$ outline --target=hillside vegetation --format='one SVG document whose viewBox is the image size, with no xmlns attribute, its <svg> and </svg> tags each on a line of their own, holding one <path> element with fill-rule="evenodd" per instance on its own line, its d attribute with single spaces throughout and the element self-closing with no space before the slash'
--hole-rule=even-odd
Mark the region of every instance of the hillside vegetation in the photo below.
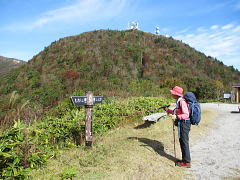
<svg viewBox="0 0 240 180">
<path fill-rule="evenodd" d="M 16 59 L 12 58 L 8 58 L 1 56 L 0 57 L 0 76 L 4 75 L 8 73 L 12 70 L 17 68 L 26 62 Z"/>
<path fill-rule="evenodd" d="M 60 103 L 54 110 L 50 112 L 40 121 L 32 122 L 30 126 L 18 120 L 12 127 L 0 133 L 0 179 L 25 179 L 28 177 L 28 173 L 33 169 L 39 168 L 49 160 L 57 155 L 59 151 L 63 149 L 77 147 L 81 148 L 85 133 L 84 112 L 84 108 L 80 108 L 74 107 L 70 101 L 67 99 Z M 115 99 L 106 99 L 104 103 L 94 107 L 93 121 L 92 125 L 94 138 L 99 137 L 115 127 L 120 127 L 124 124 L 129 124 L 139 119 L 139 115 L 136 112 L 145 110 L 149 108 L 155 108 L 169 104 L 169 101 L 162 98 L 146 97 L 141 97 L 139 98 Z M 143 113 L 142 115 L 157 112 L 155 109 L 155 111 Z M 124 116 L 122 115 L 127 113 L 131 116 Z"/>
<path fill-rule="evenodd" d="M 86 90 L 92 90 L 95 95 L 128 97 L 131 96 L 156 96 L 169 94 L 169 88 L 172 88 L 175 84 L 182 86 L 186 90 L 193 91 L 201 99 L 214 99 L 219 98 L 224 90 L 229 91 L 232 84 L 240 80 L 240 72 L 231 67 L 227 67 L 221 62 L 215 59 L 206 56 L 180 41 L 165 37 L 139 31 L 134 31 L 130 30 L 126 31 L 101 30 L 83 33 L 79 35 L 63 38 L 53 43 L 35 56 L 28 63 L 13 71 L 7 76 L 1 80 L 0 87 L 0 116 L 6 120 L 12 119 L 12 114 L 8 111 L 19 111 L 23 105 L 29 109 L 21 114 L 28 116 L 27 121 L 33 117 L 37 117 L 43 110 L 56 104 L 71 93 L 77 91 L 83 95 Z M 13 90 L 18 96 L 11 105 L 8 100 L 11 98 Z M 38 109 L 38 113 L 32 114 L 29 112 L 36 112 Z M 8 113 L 8 118 L 5 117 L 6 113 Z"/>
<path fill-rule="evenodd" d="M 7 75 L 0 78 L 0 122 L 1 128 L 0 139 L 0 179 L 25 179 L 29 177 L 29 172 L 42 166 L 50 159 L 56 156 L 62 149 L 77 147 L 84 150 L 82 145 L 85 130 L 84 117 L 84 108 L 73 106 L 69 98 L 71 96 L 84 95 L 86 90 L 91 90 L 96 95 L 103 95 L 105 99 L 104 103 L 94 106 L 93 120 L 93 126 L 94 137 L 98 138 L 112 130 L 125 124 L 129 125 L 138 121 L 140 117 L 134 113 L 167 105 L 171 102 L 166 97 L 170 94 L 169 89 L 176 85 L 180 85 L 186 90 L 193 91 L 201 99 L 217 99 L 225 89 L 229 91 L 232 83 L 236 83 L 240 78 L 240 72 L 231 67 L 227 67 L 221 62 L 195 50 L 182 42 L 169 38 L 139 31 L 122 31 L 100 30 L 64 38 L 52 43 L 27 63 L 12 71 Z M 135 130 L 127 143 L 133 143 L 142 139 Z M 76 173 L 66 170 L 61 175 L 62 179 L 67 178 L 72 178 Z M 88 162 L 84 162 L 83 158 L 80 169 L 87 173 L 88 169 L 82 169 L 82 165 L 88 167 Z M 156 152 L 166 155 L 164 149 Z M 86 150 L 85 158 L 92 152 Z M 135 114 L 129 117 L 123 115 L 132 113 Z M 141 115 L 145 115 L 159 111 L 152 111 Z M 104 176 L 109 176 L 104 171 Z M 148 138 L 152 138 L 151 133 Z M 154 143 L 160 144 L 156 140 Z"/>
</svg>

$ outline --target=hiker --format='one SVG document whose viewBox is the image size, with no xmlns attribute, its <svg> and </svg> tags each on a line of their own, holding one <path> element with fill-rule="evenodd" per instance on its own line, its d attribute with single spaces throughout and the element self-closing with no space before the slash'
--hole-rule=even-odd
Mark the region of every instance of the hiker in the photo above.
<svg viewBox="0 0 240 180">
<path fill-rule="evenodd" d="M 176 108 L 173 110 L 166 108 L 165 107 L 165 111 L 169 114 L 172 114 L 172 121 L 173 119 L 175 125 L 178 126 L 178 135 L 181 149 L 182 155 L 182 160 L 177 160 L 176 165 L 183 167 L 190 168 L 191 166 L 191 161 L 189 145 L 189 135 L 191 124 L 189 117 L 189 109 L 188 105 L 186 101 L 183 97 L 183 90 L 181 87 L 177 86 L 176 86 L 171 90 L 170 91 L 171 93 L 173 98 L 176 100 Z"/>
</svg>

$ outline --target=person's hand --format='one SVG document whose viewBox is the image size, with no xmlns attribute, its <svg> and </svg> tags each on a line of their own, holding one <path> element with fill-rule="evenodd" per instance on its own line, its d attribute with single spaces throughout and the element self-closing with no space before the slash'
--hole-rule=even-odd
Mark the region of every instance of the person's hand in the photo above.
<svg viewBox="0 0 240 180">
<path fill-rule="evenodd" d="M 175 115 L 171 115 L 172 120 L 176 120 L 177 118 L 177 116 Z"/>
</svg>

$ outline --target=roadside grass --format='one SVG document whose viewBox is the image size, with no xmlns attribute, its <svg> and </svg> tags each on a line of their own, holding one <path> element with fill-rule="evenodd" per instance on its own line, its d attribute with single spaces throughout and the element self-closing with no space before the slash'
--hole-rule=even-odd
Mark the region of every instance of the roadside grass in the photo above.
<svg viewBox="0 0 240 180">
<path fill-rule="evenodd" d="M 123 126 L 110 131 L 103 136 L 96 138 L 92 148 L 81 147 L 69 150 L 64 150 L 54 159 L 49 160 L 47 164 L 40 169 L 31 172 L 30 179 L 47 180 L 67 179 L 100 180 L 102 179 L 107 180 L 143 180 L 147 179 L 152 180 L 167 179 L 176 180 L 183 179 L 188 173 L 185 169 L 175 166 L 174 159 L 172 121 L 167 117 L 162 119 L 156 123 L 150 124 L 144 123 L 139 116 L 136 120 L 129 120 L 132 122 Z M 208 110 L 203 112 L 200 126 L 192 126 L 190 134 L 190 140 L 191 146 L 200 138 L 208 134 L 208 127 L 214 125 L 213 120 L 217 115 L 212 111 Z M 176 130 L 176 145 L 177 157 L 181 159 L 180 147 L 179 145 Z M 71 172 L 71 177 L 70 178 L 66 172 Z"/>
<path fill-rule="evenodd" d="M 238 177 L 224 177 L 224 179 L 229 180 L 240 180 L 240 169 L 234 168 L 232 168 L 232 170 L 234 174 L 238 174 Z"/>
</svg>

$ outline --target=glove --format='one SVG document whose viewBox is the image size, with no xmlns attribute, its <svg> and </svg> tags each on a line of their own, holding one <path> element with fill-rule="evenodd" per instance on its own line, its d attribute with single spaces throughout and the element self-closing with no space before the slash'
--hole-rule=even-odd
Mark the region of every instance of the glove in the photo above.
<svg viewBox="0 0 240 180">
<path fill-rule="evenodd" d="M 178 126 L 178 119 L 175 119 L 174 121 L 174 125 L 177 126 Z"/>
</svg>

